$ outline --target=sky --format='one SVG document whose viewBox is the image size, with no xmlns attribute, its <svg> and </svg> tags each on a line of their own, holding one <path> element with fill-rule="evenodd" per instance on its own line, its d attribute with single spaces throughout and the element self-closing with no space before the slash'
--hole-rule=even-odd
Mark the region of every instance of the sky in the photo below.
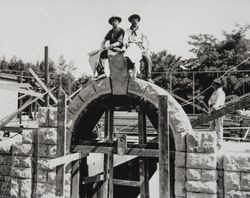
<svg viewBox="0 0 250 198">
<path fill-rule="evenodd" d="M 129 27 L 128 17 L 132 14 L 136 13 L 141 16 L 140 28 L 147 34 L 151 47 L 151 51 L 158 52 L 162 50 L 166 50 L 170 53 L 187 58 L 193 55 L 188 51 L 192 48 L 188 43 L 190 35 L 202 33 L 213 34 L 219 39 L 223 38 L 222 31 L 230 31 L 235 28 L 235 24 L 245 25 L 250 23 L 250 0 L 0 0 L 0 5 L 1 9 L 0 16 L 0 57 L 5 56 L 8 60 L 15 55 L 25 62 L 35 63 L 44 59 L 44 46 L 48 46 L 50 59 L 57 63 L 60 56 L 63 55 L 68 64 L 72 59 L 76 67 L 75 76 L 78 77 L 84 74 L 92 74 L 88 61 L 88 52 L 99 49 L 102 41 L 107 32 L 111 29 L 108 19 L 114 15 L 118 15 L 123 19 L 119 27 L 126 29 Z M 250 33 L 246 36 L 250 39 Z"/>
</svg>

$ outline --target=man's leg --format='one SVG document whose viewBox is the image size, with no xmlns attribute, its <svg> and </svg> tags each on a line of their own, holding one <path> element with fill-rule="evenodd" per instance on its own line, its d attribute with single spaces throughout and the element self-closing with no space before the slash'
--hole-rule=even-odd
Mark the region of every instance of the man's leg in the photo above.
<svg viewBox="0 0 250 198">
<path fill-rule="evenodd" d="M 143 53 L 142 58 L 143 61 L 145 65 L 145 70 L 146 80 L 150 82 L 154 82 L 153 81 L 151 78 L 152 66 L 152 62 L 151 58 L 148 53 Z"/>
<path fill-rule="evenodd" d="M 109 58 L 108 57 L 107 50 L 106 50 L 102 52 L 100 56 L 100 57 L 96 71 L 97 71 L 98 77 L 104 75 L 105 75 L 104 67 L 105 65 L 104 66 L 105 62 L 105 59 Z"/>
</svg>

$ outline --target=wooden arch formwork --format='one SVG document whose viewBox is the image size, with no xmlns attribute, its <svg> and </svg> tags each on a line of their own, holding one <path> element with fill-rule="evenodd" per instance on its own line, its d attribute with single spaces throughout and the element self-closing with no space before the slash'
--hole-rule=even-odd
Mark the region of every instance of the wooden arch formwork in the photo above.
<svg viewBox="0 0 250 198">
<path fill-rule="evenodd" d="M 89 177 L 86 170 L 86 157 L 72 163 L 72 190 L 71 198 L 86 197 L 115 197 L 113 185 L 118 185 L 138 187 L 141 197 L 150 197 L 149 188 L 149 181 L 148 162 L 149 157 L 159 158 L 160 196 L 161 198 L 170 196 L 174 198 L 174 179 L 175 159 L 177 153 L 186 153 L 185 135 L 193 132 L 190 122 L 185 112 L 176 100 L 165 90 L 156 85 L 140 79 L 132 79 L 128 75 L 124 58 L 120 55 L 109 57 L 110 77 L 96 81 L 84 88 L 73 100 L 67 108 L 67 118 L 66 147 L 67 153 L 72 153 L 77 152 L 81 153 L 81 157 L 88 156 L 89 153 L 103 153 L 104 157 L 103 171 L 99 174 L 95 176 Z M 138 144 L 131 144 L 126 141 L 126 135 L 118 135 L 114 140 L 114 125 L 113 120 L 115 107 L 133 105 L 138 106 Z M 138 169 L 139 181 L 129 181 L 113 178 L 114 159 L 113 154 L 121 155 L 119 157 L 130 155 L 138 157 L 139 171 Z M 97 123 L 104 114 L 105 120 L 104 141 L 91 140 L 91 132 Z M 150 142 L 147 139 L 146 116 L 150 121 L 159 134 L 158 141 Z M 168 125 L 170 126 L 170 143 L 167 137 Z M 169 183 L 165 178 L 171 178 Z M 81 189 L 83 183 L 86 188 Z M 168 152 L 171 153 L 168 157 Z"/>
</svg>

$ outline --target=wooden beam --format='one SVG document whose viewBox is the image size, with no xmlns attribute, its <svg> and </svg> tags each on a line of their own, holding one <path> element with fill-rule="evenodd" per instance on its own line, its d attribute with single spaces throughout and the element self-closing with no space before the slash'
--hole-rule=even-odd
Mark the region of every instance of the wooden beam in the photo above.
<svg viewBox="0 0 250 198">
<path fill-rule="evenodd" d="M 237 110 L 242 109 L 249 106 L 250 102 L 250 93 L 245 95 L 244 95 L 226 103 L 224 107 L 211 113 L 212 114 L 203 114 L 199 116 L 195 121 L 194 119 L 191 123 L 193 128 L 194 127 L 198 126 L 204 123 L 206 123 L 210 121 L 223 116 L 227 114 L 235 112 Z"/>
<path fill-rule="evenodd" d="M 45 81 L 45 85 L 48 86 L 49 78 L 49 71 L 48 56 L 48 46 L 45 46 L 44 49 L 44 62 L 45 68 L 44 68 L 45 70 L 44 75 L 45 75 L 44 77 Z M 45 95 L 45 106 L 48 107 L 49 105 L 49 95 Z"/>
<path fill-rule="evenodd" d="M 58 104 L 58 102 L 55 96 L 50 92 L 48 88 L 37 75 L 33 70 L 32 68 L 29 68 L 29 71 L 35 79 L 41 86 L 46 92 L 46 93 L 50 94 L 49 95 L 55 103 L 56 104 Z"/>
<path fill-rule="evenodd" d="M 40 98 L 36 98 L 32 100 L 32 98 L 30 99 L 17 110 L 4 119 L 0 121 L 1 125 L 0 123 L 0 129 L 2 129 L 4 127 L 18 114 L 31 104 L 39 99 Z M 43 93 L 43 95 L 47 94 L 48 93 L 54 89 L 53 87 L 53 89 L 46 91 L 48 92 Z"/>
<path fill-rule="evenodd" d="M 159 109 L 158 107 L 159 115 L 158 117 L 159 121 L 159 128 L 158 126 L 159 132 L 159 189 L 159 197 L 162 198 L 166 198 L 170 197 L 170 170 L 169 155 L 170 157 L 169 150 L 169 125 L 168 104 L 168 98 L 169 97 L 160 95 L 158 98 L 159 102 L 158 103 Z"/>
<path fill-rule="evenodd" d="M 127 186 L 134 187 L 140 187 L 141 186 L 141 182 L 139 181 L 126 180 L 114 179 L 114 184 L 117 185 Z"/>
<path fill-rule="evenodd" d="M 63 164 L 66 165 L 76 160 L 78 160 L 84 157 L 86 157 L 86 155 L 82 156 L 81 157 L 80 153 L 73 153 L 71 154 L 70 154 L 63 156 L 55 158 L 56 159 L 47 160 L 46 163 L 43 163 L 43 166 L 47 167 L 45 168 L 53 169 L 58 166 Z"/>
<path fill-rule="evenodd" d="M 80 152 L 81 154 L 82 155 L 90 153 L 96 153 L 113 154 L 117 154 L 117 149 L 116 147 L 102 146 L 81 145 L 77 145 L 74 149 L 74 152 Z M 159 150 L 157 149 L 152 149 L 134 148 L 128 148 L 124 150 L 124 155 L 131 155 L 149 157 L 159 157 Z"/>
<path fill-rule="evenodd" d="M 66 152 L 66 138 L 65 140 L 66 132 L 66 96 L 62 91 L 60 88 L 59 90 L 58 99 L 59 97 L 58 106 L 58 117 L 57 136 L 57 156 L 64 156 Z M 56 167 L 56 196 L 64 196 L 64 179 L 65 165 L 63 164 Z"/>
</svg>

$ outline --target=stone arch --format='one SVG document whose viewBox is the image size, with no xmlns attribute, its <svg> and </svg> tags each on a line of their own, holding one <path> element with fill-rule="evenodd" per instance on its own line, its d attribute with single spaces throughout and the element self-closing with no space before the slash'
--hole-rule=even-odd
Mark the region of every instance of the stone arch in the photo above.
<svg viewBox="0 0 250 198">
<path fill-rule="evenodd" d="M 67 145 L 69 149 L 74 125 L 76 121 L 79 117 L 92 102 L 97 100 L 101 98 L 106 95 L 111 96 L 132 95 L 141 98 L 150 103 L 158 110 L 158 95 L 167 95 L 169 102 L 169 121 L 171 129 L 173 134 L 176 147 L 176 151 L 185 151 L 185 138 L 186 134 L 191 133 L 193 130 L 189 120 L 186 114 L 178 102 L 165 90 L 161 88 L 154 84 L 145 81 L 140 79 L 136 79 L 134 80 L 130 79 L 126 81 L 117 82 L 116 79 L 112 79 L 112 75 L 110 78 L 106 78 L 102 80 L 94 82 L 82 90 L 74 99 L 71 103 L 68 108 L 67 118 L 68 128 L 72 130 L 67 131 Z"/>
</svg>

